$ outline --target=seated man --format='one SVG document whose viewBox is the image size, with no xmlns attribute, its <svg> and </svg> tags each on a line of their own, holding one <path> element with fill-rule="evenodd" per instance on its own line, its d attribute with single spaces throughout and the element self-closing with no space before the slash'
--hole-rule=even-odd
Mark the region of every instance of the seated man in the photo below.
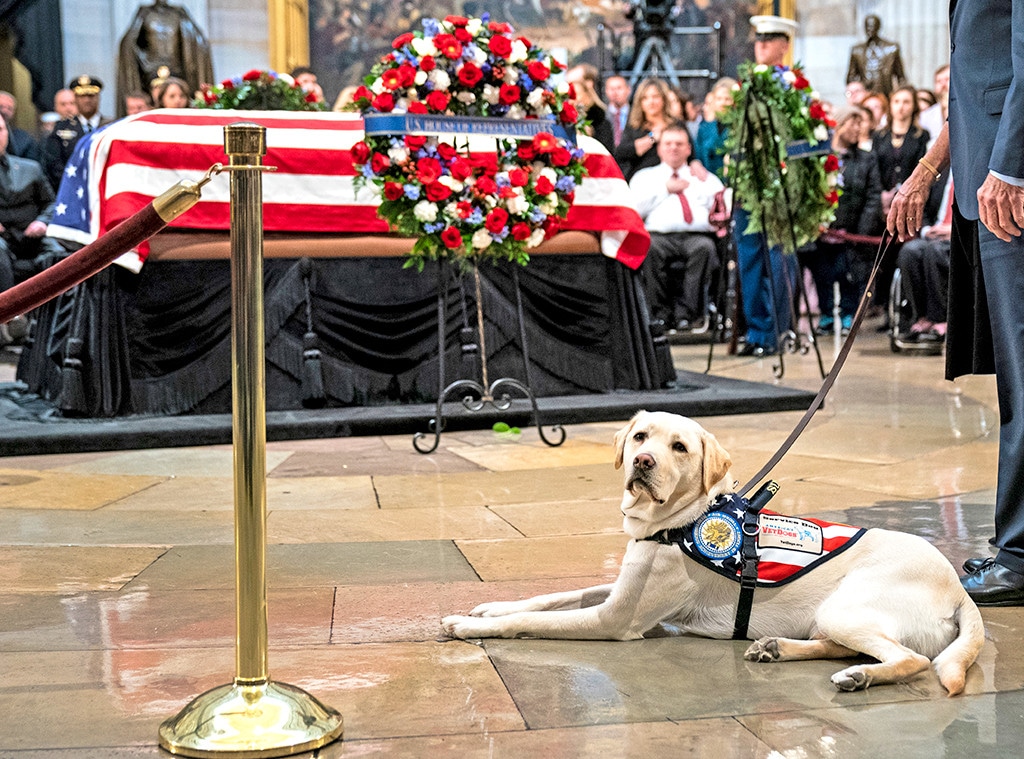
<svg viewBox="0 0 1024 759">
<path fill-rule="evenodd" d="M 933 187 L 925 206 L 923 219 L 925 223 L 919 237 L 905 243 L 900 251 L 897 264 L 901 272 L 903 287 L 912 310 L 908 339 L 917 342 L 940 342 L 945 338 L 948 300 L 950 245 L 953 203 L 953 180 L 947 169 Z"/>
<path fill-rule="evenodd" d="M 5 121 L 0 117 L 0 293 L 15 285 L 18 261 L 30 262 L 43 253 L 61 254 L 63 250 L 59 243 L 44 236 L 54 210 L 54 195 L 39 163 L 33 160 L 7 155 L 8 129 Z M 15 332 L 14 328 L 8 329 L 6 325 L 0 324 L 0 343 L 7 341 Z"/>
<path fill-rule="evenodd" d="M 697 179 L 687 165 L 693 150 L 686 124 L 677 122 L 664 129 L 657 144 L 657 154 L 661 161 L 659 165 L 638 171 L 629 183 L 639 213 L 651 235 L 651 246 L 642 269 L 652 319 L 664 322 L 668 329 L 685 330 L 704 318 L 708 282 L 719 265 L 709 213 L 714 204 L 715 195 L 724 187 L 715 175 L 706 173 L 702 180 Z"/>
</svg>

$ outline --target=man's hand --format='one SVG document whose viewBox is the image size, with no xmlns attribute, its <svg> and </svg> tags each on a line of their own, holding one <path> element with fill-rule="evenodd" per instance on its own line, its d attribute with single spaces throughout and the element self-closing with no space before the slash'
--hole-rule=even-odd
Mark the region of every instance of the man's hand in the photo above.
<svg viewBox="0 0 1024 759">
<path fill-rule="evenodd" d="M 47 225 L 41 221 L 35 220 L 27 226 L 24 232 L 24 236 L 31 238 L 39 238 L 45 235 L 47 229 Z"/>
<path fill-rule="evenodd" d="M 697 181 L 702 182 L 706 180 L 710 173 L 699 160 L 691 160 L 688 165 L 691 173 Z"/>
<path fill-rule="evenodd" d="M 996 237 L 1005 242 L 1021 235 L 1021 231 L 1024 226 L 1024 187 L 1019 187 L 1006 183 L 990 173 L 977 193 L 980 220 Z"/>
</svg>

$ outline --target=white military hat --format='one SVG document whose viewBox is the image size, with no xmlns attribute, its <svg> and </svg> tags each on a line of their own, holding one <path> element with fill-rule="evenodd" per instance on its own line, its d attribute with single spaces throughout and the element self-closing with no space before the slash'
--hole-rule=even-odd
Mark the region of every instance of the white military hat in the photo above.
<svg viewBox="0 0 1024 759">
<path fill-rule="evenodd" d="M 771 15 L 757 15 L 750 18 L 750 22 L 753 27 L 758 38 L 769 38 L 780 35 L 792 38 L 796 33 L 798 29 L 798 25 L 794 20 L 783 17 Z"/>
</svg>

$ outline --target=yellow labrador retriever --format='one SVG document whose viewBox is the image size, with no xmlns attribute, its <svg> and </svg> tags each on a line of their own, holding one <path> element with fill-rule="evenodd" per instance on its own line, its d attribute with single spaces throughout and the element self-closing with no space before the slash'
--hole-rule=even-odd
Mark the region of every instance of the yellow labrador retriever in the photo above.
<svg viewBox="0 0 1024 759">
<path fill-rule="evenodd" d="M 645 539 L 663 530 L 689 525 L 703 516 L 717 497 L 733 491 L 729 456 L 712 435 L 690 419 L 662 412 L 640 412 L 615 437 L 617 469 L 625 464 L 625 490 L 621 506 L 625 532 L 631 537 L 615 584 L 509 602 L 484 603 L 465 616 L 447 616 L 442 621 L 444 632 L 458 638 L 505 637 L 630 640 L 665 622 L 692 634 L 721 639 L 731 638 L 740 584 L 684 556 L 680 546 Z M 845 550 L 789 583 L 756 589 L 749 625 L 750 636 L 756 640 L 744 654 L 747 660 L 765 662 L 851 657 L 863 652 L 879 663 L 851 665 L 830 678 L 839 690 L 861 690 L 871 685 L 903 681 L 932 666 L 950 696 L 963 692 L 966 672 L 984 645 L 982 615 L 963 589 L 953 568 L 938 550 L 919 536 L 872 528 Z"/>
</svg>

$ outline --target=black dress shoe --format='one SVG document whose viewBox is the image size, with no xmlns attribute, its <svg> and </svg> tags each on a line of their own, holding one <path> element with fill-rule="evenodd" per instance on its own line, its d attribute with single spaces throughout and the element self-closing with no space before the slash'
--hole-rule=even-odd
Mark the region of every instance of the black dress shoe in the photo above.
<svg viewBox="0 0 1024 759">
<path fill-rule="evenodd" d="M 994 563 L 995 559 L 992 557 L 974 557 L 966 560 L 962 566 L 963 570 L 969 574 L 977 571 Z"/>
<path fill-rule="evenodd" d="M 961 584 L 975 603 L 979 606 L 1024 606 L 1024 575 L 999 564 L 993 561 L 972 573 L 961 578 Z"/>
</svg>

